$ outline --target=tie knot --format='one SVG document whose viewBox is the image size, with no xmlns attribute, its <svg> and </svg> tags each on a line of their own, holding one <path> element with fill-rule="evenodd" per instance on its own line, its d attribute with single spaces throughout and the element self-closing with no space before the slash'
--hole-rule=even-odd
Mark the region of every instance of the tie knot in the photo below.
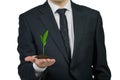
<svg viewBox="0 0 120 80">
<path fill-rule="evenodd" d="M 59 9 L 55 12 L 57 12 L 61 15 L 62 14 L 66 14 L 64 13 L 68 10 L 64 8 L 65 9 Z"/>
</svg>

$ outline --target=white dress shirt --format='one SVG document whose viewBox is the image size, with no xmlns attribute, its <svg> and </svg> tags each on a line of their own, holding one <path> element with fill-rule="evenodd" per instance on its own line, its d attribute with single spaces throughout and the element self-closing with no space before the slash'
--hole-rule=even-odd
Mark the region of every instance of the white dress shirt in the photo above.
<svg viewBox="0 0 120 80">
<path fill-rule="evenodd" d="M 67 10 L 65 14 L 67 19 L 68 25 L 68 31 L 69 33 L 68 34 L 70 43 L 71 53 L 71 59 L 73 55 L 74 41 L 74 34 L 73 21 L 73 15 L 71 6 L 71 2 L 72 1 L 68 0 L 67 4 L 63 7 L 62 8 L 57 5 L 53 3 L 49 0 L 48 0 L 48 4 L 49 4 L 51 8 L 57 24 L 58 25 L 58 29 L 60 29 L 60 26 L 59 15 L 56 11 L 59 9 L 66 8 L 64 9 L 68 9 Z M 42 72 L 47 68 L 42 68 L 36 67 L 38 66 L 34 63 L 33 62 L 33 66 L 36 72 L 36 76 L 40 75 L 37 73 Z"/>
<path fill-rule="evenodd" d="M 71 52 L 71 58 L 73 56 L 73 52 L 74 40 L 74 34 L 73 21 L 72 10 L 71 6 L 71 2 L 72 1 L 68 0 L 67 4 L 62 8 L 68 9 L 67 10 L 65 14 L 67 19 L 68 25 L 68 30 L 69 34 L 68 32 L 70 44 Z M 60 26 L 59 15 L 56 11 L 59 9 L 61 9 L 61 7 L 59 7 L 59 6 L 54 4 L 49 0 L 48 0 L 48 4 L 49 4 L 51 8 L 56 21 L 59 29 L 60 29 Z"/>
</svg>

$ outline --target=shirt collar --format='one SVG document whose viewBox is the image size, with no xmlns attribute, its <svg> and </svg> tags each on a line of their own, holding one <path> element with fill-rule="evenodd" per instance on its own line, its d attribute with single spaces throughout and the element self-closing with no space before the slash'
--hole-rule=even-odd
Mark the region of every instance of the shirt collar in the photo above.
<svg viewBox="0 0 120 80">
<path fill-rule="evenodd" d="M 48 0 L 48 4 L 49 4 L 51 8 L 53 13 L 57 13 L 55 12 L 59 9 L 61 9 L 61 7 L 57 5 L 56 5 L 49 0 Z M 72 11 L 71 5 L 71 1 L 69 0 L 68 1 L 67 3 L 63 8 L 67 9 L 67 11 Z"/>
</svg>

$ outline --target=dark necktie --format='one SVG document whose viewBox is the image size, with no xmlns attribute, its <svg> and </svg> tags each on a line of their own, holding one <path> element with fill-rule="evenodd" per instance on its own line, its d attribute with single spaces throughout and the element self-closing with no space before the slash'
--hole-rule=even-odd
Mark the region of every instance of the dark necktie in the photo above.
<svg viewBox="0 0 120 80">
<path fill-rule="evenodd" d="M 60 17 L 60 32 L 65 46 L 67 53 L 67 55 L 70 62 L 71 60 L 71 53 L 69 41 L 68 32 L 68 27 L 67 20 L 65 14 L 65 13 L 67 9 L 58 9 L 57 11 Z"/>
</svg>

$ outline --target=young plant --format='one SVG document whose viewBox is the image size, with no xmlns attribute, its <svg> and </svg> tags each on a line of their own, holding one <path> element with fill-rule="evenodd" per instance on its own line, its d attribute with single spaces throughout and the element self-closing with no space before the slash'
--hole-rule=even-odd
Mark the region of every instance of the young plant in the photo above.
<svg viewBox="0 0 120 80">
<path fill-rule="evenodd" d="M 48 33 L 49 35 L 48 30 L 46 30 L 43 35 L 40 35 L 40 39 L 42 43 L 43 51 L 43 57 L 45 54 L 45 48 L 47 41 L 48 35 Z"/>
</svg>

